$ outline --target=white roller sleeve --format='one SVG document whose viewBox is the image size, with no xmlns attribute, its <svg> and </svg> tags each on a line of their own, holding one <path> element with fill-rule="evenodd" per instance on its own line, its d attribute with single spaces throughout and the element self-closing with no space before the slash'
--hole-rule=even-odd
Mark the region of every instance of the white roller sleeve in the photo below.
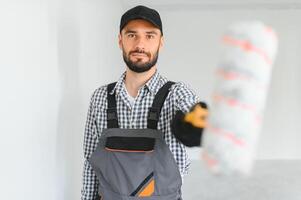
<svg viewBox="0 0 301 200">
<path fill-rule="evenodd" d="M 203 145 L 202 158 L 213 173 L 231 175 L 236 174 L 249 175 L 251 171 L 256 151 L 255 150 L 259 135 L 272 68 L 273 61 L 276 54 L 278 41 L 275 33 L 271 28 L 260 22 L 256 21 L 250 22 L 243 22 L 235 24 L 229 28 L 223 37 L 223 46 L 225 49 L 223 57 L 217 69 L 216 78 L 216 83 L 212 98 L 212 104 L 210 107 L 209 122 L 208 127 L 203 135 Z"/>
</svg>

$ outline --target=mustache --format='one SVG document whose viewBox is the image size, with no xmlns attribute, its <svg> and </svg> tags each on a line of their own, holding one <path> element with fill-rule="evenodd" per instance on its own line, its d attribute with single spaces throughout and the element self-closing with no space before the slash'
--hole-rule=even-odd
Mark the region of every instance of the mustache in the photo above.
<svg viewBox="0 0 301 200">
<path fill-rule="evenodd" d="M 129 52 L 129 55 L 133 53 L 141 53 L 145 54 L 149 57 L 150 57 L 150 53 L 143 50 L 141 50 L 137 49 L 139 50 L 134 50 Z"/>
</svg>

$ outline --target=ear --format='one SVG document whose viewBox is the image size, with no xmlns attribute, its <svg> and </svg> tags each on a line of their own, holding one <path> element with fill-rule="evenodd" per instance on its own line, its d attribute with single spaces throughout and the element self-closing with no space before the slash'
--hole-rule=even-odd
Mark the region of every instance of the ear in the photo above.
<svg viewBox="0 0 301 200">
<path fill-rule="evenodd" d="M 159 50 L 161 50 L 163 48 L 164 44 L 164 37 L 162 35 L 160 39 L 160 43 Z"/>
<path fill-rule="evenodd" d="M 120 49 L 122 49 L 122 37 L 120 32 L 118 35 L 118 44 Z"/>
</svg>

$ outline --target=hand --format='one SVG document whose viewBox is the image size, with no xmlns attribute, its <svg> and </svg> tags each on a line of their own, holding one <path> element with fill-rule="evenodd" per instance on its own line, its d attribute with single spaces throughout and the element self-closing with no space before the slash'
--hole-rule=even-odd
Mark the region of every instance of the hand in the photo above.
<svg viewBox="0 0 301 200">
<path fill-rule="evenodd" d="M 178 140 L 185 145 L 189 147 L 197 146 L 201 146 L 202 133 L 207 124 L 207 120 L 208 112 L 207 105 L 203 102 L 199 102 L 193 106 L 188 113 L 184 113 L 180 110 L 177 111 L 171 123 L 171 128 L 172 132 L 177 139 Z"/>
<path fill-rule="evenodd" d="M 192 107 L 191 111 L 186 114 L 184 118 L 184 121 L 189 123 L 193 125 L 194 127 L 201 128 L 205 128 L 207 127 L 207 123 L 208 111 L 206 104 L 199 102 L 199 103 Z"/>
</svg>

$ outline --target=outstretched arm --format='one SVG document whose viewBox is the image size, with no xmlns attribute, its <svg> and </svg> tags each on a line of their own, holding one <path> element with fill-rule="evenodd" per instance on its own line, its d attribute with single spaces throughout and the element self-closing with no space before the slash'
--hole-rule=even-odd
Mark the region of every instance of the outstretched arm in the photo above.
<svg viewBox="0 0 301 200">
<path fill-rule="evenodd" d="M 206 103 L 202 102 L 196 93 L 186 84 L 182 82 L 178 82 L 174 90 L 175 100 L 176 98 L 175 106 L 176 112 L 171 122 L 171 130 L 174 136 L 182 143 L 186 146 L 190 147 L 197 146 L 201 146 L 201 141 L 203 130 L 206 126 L 206 121 L 208 113 L 208 107 Z"/>
</svg>

